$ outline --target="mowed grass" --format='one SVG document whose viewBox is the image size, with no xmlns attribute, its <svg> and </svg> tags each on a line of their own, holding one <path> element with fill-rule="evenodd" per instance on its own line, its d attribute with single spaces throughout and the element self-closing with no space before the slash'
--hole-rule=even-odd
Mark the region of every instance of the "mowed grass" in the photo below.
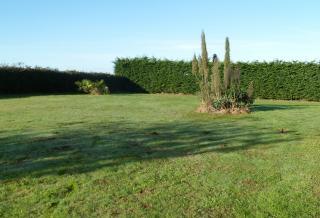
<svg viewBox="0 0 320 218">
<path fill-rule="evenodd" d="M 65 95 L 67 96 L 4 97 L 0 99 L 0 217 L 106 217 L 110 216 L 149 217 L 245 217 L 320 217 L 320 103 L 257 100 L 252 114 L 233 116 L 216 116 L 194 113 L 199 101 L 195 96 L 153 95 L 115 95 L 105 96 Z"/>
</svg>

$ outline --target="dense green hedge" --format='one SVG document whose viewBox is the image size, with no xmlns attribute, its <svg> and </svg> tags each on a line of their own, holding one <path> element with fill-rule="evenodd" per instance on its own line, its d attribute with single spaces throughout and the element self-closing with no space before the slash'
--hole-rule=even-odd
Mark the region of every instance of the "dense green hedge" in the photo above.
<svg viewBox="0 0 320 218">
<path fill-rule="evenodd" d="M 75 82 L 82 79 L 97 80 L 103 79 L 112 93 L 117 92 L 141 92 L 143 89 L 125 77 L 101 73 L 85 73 L 73 71 L 63 72 L 51 69 L 43 68 L 18 67 L 6 66 L 2 66 L 0 69 L 0 94 L 17 94 L 40 93 L 74 93 L 78 91 Z"/>
<path fill-rule="evenodd" d="M 243 85 L 247 85 L 251 80 L 255 82 L 254 83 L 256 95 L 261 98 L 270 99 L 301 100 L 299 99 L 318 101 L 320 100 L 320 64 L 312 62 L 308 63 L 302 62 L 286 62 L 276 61 L 274 62 L 267 62 L 239 63 L 241 71 L 241 79 Z"/>
<path fill-rule="evenodd" d="M 195 93 L 198 89 L 195 79 L 191 72 L 191 62 L 178 61 L 162 60 L 158 60 L 154 58 L 150 59 L 145 57 L 144 58 L 122 59 L 117 59 L 115 62 L 115 75 L 124 76 L 128 78 L 142 87 L 148 92 L 153 93 L 159 93 L 163 92 L 168 93 Z"/>
<path fill-rule="evenodd" d="M 4 66 L 0 67 L 0 94 L 17 94 L 40 93 L 71 93 L 78 92 L 74 82 L 83 79 L 98 80 L 103 79 L 112 92 L 142 92 L 146 91 L 152 93 L 195 93 L 199 90 L 195 79 L 191 72 L 191 63 L 183 61 L 160 60 L 153 58 L 143 58 L 127 59 L 129 58 L 117 59 L 115 62 L 115 75 L 99 73 L 86 73 L 73 71 L 61 72 L 54 69 Z M 276 62 L 263 62 L 237 63 L 241 70 L 242 87 L 247 87 L 250 81 L 254 81 L 255 89 L 255 93 L 257 97 L 268 99 L 302 99 L 320 101 L 320 63 L 288 62 L 274 61 Z"/>
<path fill-rule="evenodd" d="M 241 83 L 244 88 L 247 87 L 250 81 L 254 81 L 255 91 L 256 97 L 268 99 L 284 99 L 289 100 L 300 99 L 320 101 L 320 63 L 288 62 L 275 61 L 273 62 L 263 62 L 237 63 L 241 71 Z M 142 87 L 147 91 L 151 93 L 157 93 L 161 92 L 172 93 L 195 93 L 198 89 L 195 79 L 191 72 L 191 63 L 180 61 L 158 60 L 154 58 L 148 58 L 144 57 L 131 59 L 125 58 L 115 60 L 115 74 L 121 76 L 125 76 Z"/>
</svg>

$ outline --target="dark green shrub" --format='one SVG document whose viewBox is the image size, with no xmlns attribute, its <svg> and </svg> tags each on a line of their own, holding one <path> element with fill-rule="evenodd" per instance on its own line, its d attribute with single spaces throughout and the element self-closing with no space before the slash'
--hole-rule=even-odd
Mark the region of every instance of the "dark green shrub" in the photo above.
<svg viewBox="0 0 320 218">
<path fill-rule="evenodd" d="M 108 94 L 110 93 L 109 89 L 106 85 L 104 81 L 105 80 L 93 81 L 85 79 L 81 81 L 77 81 L 75 84 L 79 87 L 79 90 L 84 92 L 85 93 L 93 95 L 99 95 Z"/>
<path fill-rule="evenodd" d="M 220 98 L 214 99 L 212 104 L 215 110 L 223 110 L 231 112 L 238 109 L 241 110 L 249 111 L 250 106 L 254 103 L 254 99 L 248 95 L 247 91 L 240 89 L 234 90 L 236 89 L 231 88 L 223 94 Z"/>
<path fill-rule="evenodd" d="M 249 109 L 250 107 L 254 102 L 254 96 L 249 94 L 248 90 L 245 90 L 236 85 L 233 85 L 223 92 L 222 96 L 218 98 L 214 98 L 213 101 L 212 106 L 213 104 L 214 109 L 219 110 L 223 109 L 224 110 L 230 110 L 238 108 Z"/>
<path fill-rule="evenodd" d="M 212 106 L 213 104 L 214 109 L 219 110 L 226 109 L 230 109 L 232 106 L 232 100 L 229 96 L 225 95 L 222 96 L 218 99 L 213 100 Z"/>
</svg>

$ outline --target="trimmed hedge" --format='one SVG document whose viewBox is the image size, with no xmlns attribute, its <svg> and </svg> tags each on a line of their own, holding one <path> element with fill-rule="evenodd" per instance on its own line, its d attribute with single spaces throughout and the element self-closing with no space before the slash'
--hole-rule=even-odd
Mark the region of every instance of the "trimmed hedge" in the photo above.
<svg viewBox="0 0 320 218">
<path fill-rule="evenodd" d="M 241 84 L 245 89 L 251 81 L 254 81 L 255 92 L 255 96 L 259 98 L 270 99 L 298 100 L 302 99 L 307 100 L 320 101 L 320 64 L 313 62 L 308 63 L 302 62 L 289 62 L 276 61 L 272 62 L 243 62 L 235 63 L 240 67 L 241 73 Z M 166 93 L 180 93 L 193 94 L 198 91 L 198 86 L 194 77 L 191 72 L 191 62 L 180 61 L 160 60 L 153 58 L 142 57 L 144 58 L 118 58 L 115 62 L 115 74 L 119 76 L 124 76 L 136 83 L 148 92 L 153 93 L 165 92 Z"/>
<path fill-rule="evenodd" d="M 129 58 L 120 59 L 118 58 L 115 62 L 115 75 L 127 77 L 128 78 L 142 87 L 149 93 L 159 93 L 163 92 L 168 93 L 194 93 L 198 90 L 198 86 L 195 78 L 192 74 L 191 69 L 191 62 L 179 61 L 162 60 L 158 60 L 153 58 L 142 57 L 144 58 L 139 58 L 127 59 Z"/>
<path fill-rule="evenodd" d="M 123 93 L 138 92 L 143 92 L 144 90 L 132 81 L 125 77 L 101 73 L 86 73 L 74 71 L 63 72 L 51 69 L 41 68 L 2 66 L 0 69 L 0 94 L 18 94 L 41 93 L 74 93 L 78 92 L 78 88 L 75 84 L 75 82 L 83 79 L 96 80 L 104 80 L 112 93 L 123 92 Z"/>
<path fill-rule="evenodd" d="M 308 63 L 304 62 L 289 62 L 275 61 L 270 63 L 265 62 L 239 63 L 238 64 L 241 70 L 241 75 L 242 85 L 247 85 L 250 81 L 254 81 L 255 92 L 257 97 L 267 99 L 301 100 L 320 101 L 320 64 L 313 62 Z"/>
</svg>

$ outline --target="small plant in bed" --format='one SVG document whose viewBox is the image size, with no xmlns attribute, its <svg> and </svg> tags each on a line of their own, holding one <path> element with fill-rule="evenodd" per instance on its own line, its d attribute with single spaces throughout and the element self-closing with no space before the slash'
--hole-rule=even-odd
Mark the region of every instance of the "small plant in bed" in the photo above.
<svg viewBox="0 0 320 218">
<path fill-rule="evenodd" d="M 240 71 L 239 67 L 231 63 L 230 56 L 230 48 L 229 39 L 226 38 L 225 50 L 226 48 L 225 58 L 223 66 L 223 82 L 222 79 L 222 75 L 220 71 L 220 64 L 217 55 L 213 55 L 212 63 L 209 63 L 208 55 L 206 46 L 205 35 L 206 34 L 202 33 L 201 40 L 202 55 L 197 58 L 195 54 L 192 63 L 192 73 L 196 76 L 200 89 L 201 103 L 197 111 L 201 113 L 212 113 L 233 114 L 250 113 L 250 107 L 254 101 L 254 91 L 253 82 L 251 82 L 247 90 L 243 90 L 240 85 Z"/>
<path fill-rule="evenodd" d="M 78 81 L 75 84 L 78 86 L 79 90 L 85 93 L 93 95 L 101 95 L 110 94 L 109 88 L 106 85 L 104 81 L 105 80 L 93 81 L 85 79 L 84 80 Z"/>
</svg>

